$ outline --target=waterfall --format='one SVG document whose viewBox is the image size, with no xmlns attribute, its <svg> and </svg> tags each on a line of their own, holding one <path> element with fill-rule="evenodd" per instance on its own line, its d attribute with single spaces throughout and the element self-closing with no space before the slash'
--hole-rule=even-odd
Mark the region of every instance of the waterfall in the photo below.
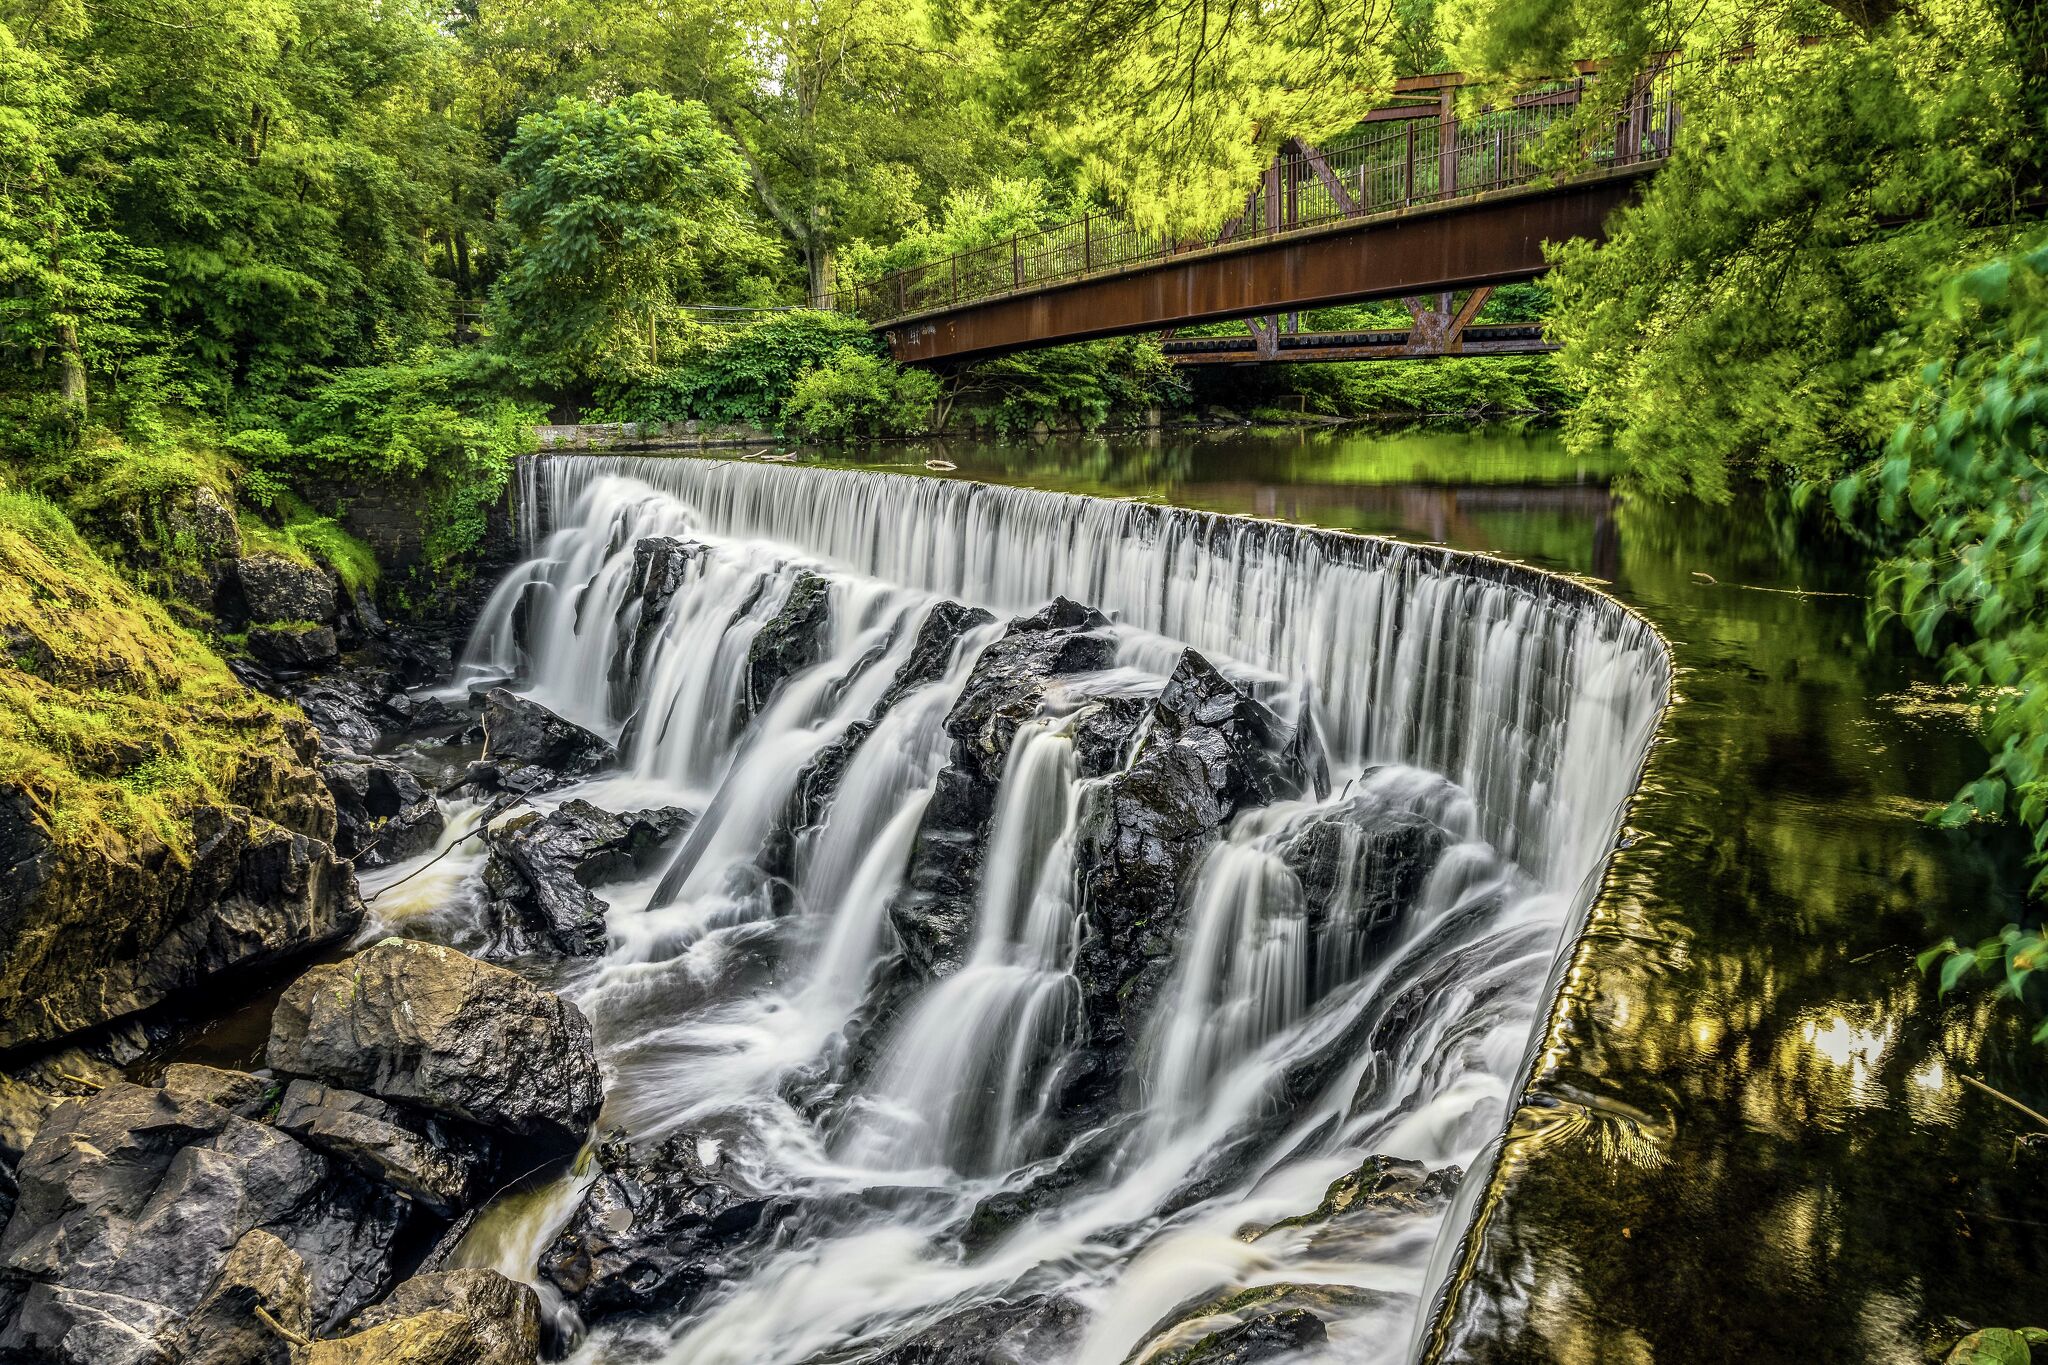
<svg viewBox="0 0 2048 1365">
<path fill-rule="evenodd" d="M 1587 587 L 1499 561 L 1246 519 L 955 481 L 696 459 L 579 456 L 530 459 L 519 472 L 521 530 L 531 556 L 497 585 L 466 648 L 458 685 L 500 681 L 619 744 L 618 770 L 563 791 L 615 810 L 672 803 L 696 813 L 688 835 L 638 882 L 608 890 L 607 951 L 564 979 L 595 1025 L 612 1083 L 605 1120 L 642 1139 L 687 1129 L 718 1143 L 746 1186 L 826 1213 L 737 1257 L 693 1310 L 637 1331 L 634 1349 L 673 1362 L 851 1362 L 983 1322 L 997 1343 L 1047 1335 L 1020 1359 L 1111 1365 L 1202 1298 L 1260 1286 L 1314 1286 L 1334 1358 L 1396 1362 L 1406 1355 L 1450 1204 L 1420 1196 L 1371 1220 L 1307 1219 L 1329 1184 L 1374 1154 L 1443 1167 L 1480 1158 L 1511 1110 L 1554 967 L 1598 876 L 1666 694 L 1670 666 L 1654 631 Z M 1177 808 L 1113 828 L 1187 869 L 1112 943 L 1091 887 L 1128 851 L 1102 831 L 1171 773 L 1222 773 L 1191 791 L 1234 812 L 1203 828 Z M 1220 674 L 1232 700 L 1192 739 L 1164 708 L 1192 648 Z M 1028 650 L 1050 672 L 987 713 L 989 680 Z M 1278 795 L 1247 794 L 1252 761 L 1311 775 Z M 1138 953 L 1144 964 L 1113 999 L 1102 991 L 1104 953 Z M 1047 616 L 1027 638 L 1009 624 L 1063 597 L 1106 616 Z M 579 1359 L 605 1360 L 616 1329 L 601 1325 Z M 536 1205 L 566 1218 L 568 1196 Z"/>
</svg>

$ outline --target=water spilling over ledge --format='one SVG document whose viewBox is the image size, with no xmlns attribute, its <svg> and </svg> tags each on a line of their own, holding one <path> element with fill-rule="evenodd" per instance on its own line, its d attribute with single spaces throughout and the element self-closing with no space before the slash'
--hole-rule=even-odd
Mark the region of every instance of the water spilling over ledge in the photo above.
<svg viewBox="0 0 2048 1365">
<path fill-rule="evenodd" d="M 614 1083 L 606 1120 L 642 1144 L 679 1137 L 772 1227 L 720 1247 L 709 1272 L 649 1315 L 603 1318 L 587 1284 L 555 1273 L 542 1281 L 593 1319 L 595 1357 L 626 1335 L 677 1361 L 991 1359 L 1170 1360 L 1210 1331 L 1267 1331 L 1345 1359 L 1403 1360 L 1469 1210 L 1449 1192 L 1504 1124 L 1564 946 L 1602 867 L 1669 685 L 1664 645 L 1642 621 L 1580 584 L 1485 558 L 1148 505 L 897 476 L 652 457 L 531 460 L 520 489 L 533 557 L 501 583 L 471 642 L 467 680 L 499 678 L 619 747 L 619 770 L 574 792 L 607 809 L 686 806 L 696 822 L 663 865 L 609 897 L 602 951 L 568 974 L 568 990 L 593 1017 Z M 532 1278 L 578 1198 L 574 1182 L 473 1236 L 469 1254 Z"/>
</svg>

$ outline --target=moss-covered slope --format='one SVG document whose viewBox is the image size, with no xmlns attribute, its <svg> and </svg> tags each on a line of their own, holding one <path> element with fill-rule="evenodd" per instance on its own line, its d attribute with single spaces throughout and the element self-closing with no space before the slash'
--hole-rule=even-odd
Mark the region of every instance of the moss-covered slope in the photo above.
<svg viewBox="0 0 2048 1365">
<path fill-rule="evenodd" d="M 335 828 L 333 803 L 312 766 L 315 736 L 289 708 L 244 688 L 210 649 L 93 553 L 57 505 L 34 493 L 0 491 L 0 1048 L 46 1040 L 149 1006 L 219 971 L 269 960 L 345 931 L 359 911 L 348 873 L 325 844 Z"/>
</svg>

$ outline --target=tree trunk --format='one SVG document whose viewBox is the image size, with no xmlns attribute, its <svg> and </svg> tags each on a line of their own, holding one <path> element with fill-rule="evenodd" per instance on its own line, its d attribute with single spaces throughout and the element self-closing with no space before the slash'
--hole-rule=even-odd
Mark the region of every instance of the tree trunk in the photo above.
<svg viewBox="0 0 2048 1365">
<path fill-rule="evenodd" d="M 65 405 L 75 409 L 82 418 L 87 410 L 87 382 L 78 340 L 76 325 L 72 323 L 61 323 L 57 328 L 59 379 L 59 394 Z"/>
<path fill-rule="evenodd" d="M 805 247 L 805 257 L 807 266 L 809 298 L 813 307 L 824 308 L 829 305 L 829 297 L 832 253 L 829 244 L 818 242 L 815 238 Z"/>
</svg>

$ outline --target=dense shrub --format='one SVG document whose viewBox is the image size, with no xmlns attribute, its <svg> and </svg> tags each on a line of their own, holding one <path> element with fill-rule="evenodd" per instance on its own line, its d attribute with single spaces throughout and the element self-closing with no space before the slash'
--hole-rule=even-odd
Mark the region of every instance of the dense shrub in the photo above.
<svg viewBox="0 0 2048 1365">
<path fill-rule="evenodd" d="M 956 403 L 976 423 L 1006 435 L 1025 432 L 1041 421 L 1052 427 L 1071 424 L 1092 430 L 1104 424 L 1113 412 L 1140 413 L 1151 407 L 1178 408 L 1187 404 L 1189 391 L 1185 379 L 1151 337 L 1130 337 L 1017 353 L 974 366 L 963 376 Z"/>
<path fill-rule="evenodd" d="M 849 350 L 882 357 L 882 346 L 862 320 L 841 313 L 806 309 L 780 313 L 739 329 L 695 328 L 686 345 L 683 359 L 651 380 L 601 384 L 589 415 L 598 420 L 656 422 L 695 420 L 776 428 L 783 422 L 783 409 L 802 374 Z"/>
<path fill-rule="evenodd" d="M 1985 775 L 1965 788 L 1939 818 L 1954 825 L 1979 817 L 2011 817 L 2030 830 L 2037 867 L 2034 893 L 2048 892 L 2048 236 L 1968 271 L 1951 281 L 1910 330 L 1923 353 L 1950 353 L 1926 366 L 1924 396 L 1876 466 L 1841 482 L 1832 491 L 1837 510 L 1850 517 L 1870 499 L 1881 521 L 1904 536 L 1903 544 L 1874 571 L 1871 619 L 1874 631 L 1894 619 L 1906 626 L 1922 651 L 1942 653 L 1950 674 L 1984 697 L 1983 735 L 1993 757 Z M 2041 929 L 2015 926 L 1972 949 L 1944 946 L 1943 987 L 1951 987 L 1974 968 L 2001 975 L 2005 991 L 2020 995 L 2031 973 L 2048 969 L 2048 938 Z"/>
<path fill-rule="evenodd" d="M 259 476 L 290 485 L 323 480 L 415 487 L 419 490 L 424 554 L 430 572 L 454 570 L 483 540 L 489 509 L 502 494 L 514 458 L 533 448 L 532 427 L 541 414 L 538 408 L 492 392 L 474 357 L 451 352 L 423 352 L 410 363 L 339 371 L 276 424 L 244 427 L 225 443 Z"/>
<path fill-rule="evenodd" d="M 803 374 L 792 391 L 785 409 L 785 425 L 794 434 L 814 440 L 843 440 L 851 438 L 919 434 L 930 430 L 941 381 L 927 371 L 899 367 L 882 357 L 851 347 L 843 348 L 826 363 Z"/>
</svg>

